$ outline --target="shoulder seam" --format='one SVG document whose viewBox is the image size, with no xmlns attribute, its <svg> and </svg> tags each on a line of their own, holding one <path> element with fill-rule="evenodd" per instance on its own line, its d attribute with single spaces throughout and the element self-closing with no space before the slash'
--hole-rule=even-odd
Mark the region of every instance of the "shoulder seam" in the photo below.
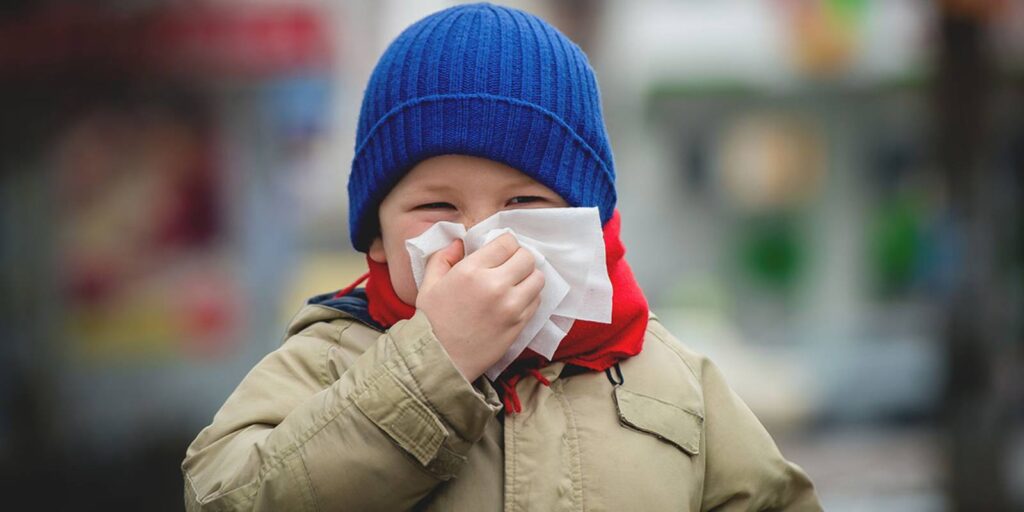
<svg viewBox="0 0 1024 512">
<path fill-rule="evenodd" d="M 688 361 L 686 357 L 678 350 L 682 347 L 675 346 L 650 327 L 650 323 L 646 331 L 649 333 L 664 345 L 676 355 L 696 380 L 699 383 L 703 382 L 701 378 Z M 661 325 L 659 320 L 659 325 Z"/>
<path fill-rule="evenodd" d="M 329 321 L 320 321 L 308 326 L 301 331 L 290 336 L 285 340 L 284 345 L 295 338 L 304 338 L 314 340 L 323 344 L 324 348 L 322 354 L 319 358 L 319 363 L 317 369 L 317 378 L 320 384 L 325 387 L 329 387 L 333 382 L 328 371 L 331 352 L 341 344 L 341 338 L 344 334 L 355 322 L 351 321 L 342 326 L 335 325 Z M 322 323 L 327 325 L 325 326 L 329 331 L 330 339 L 315 334 L 309 331 L 315 326 Z"/>
<path fill-rule="evenodd" d="M 341 338 L 344 334 L 355 322 L 349 322 L 343 327 L 332 326 L 337 330 L 335 337 L 335 343 L 328 346 L 324 353 L 320 370 L 321 383 L 328 387 L 334 383 L 331 379 L 329 370 L 330 364 L 330 358 L 333 351 L 338 350 L 338 348 L 341 343 Z M 346 367 L 344 371 L 349 370 Z"/>
</svg>

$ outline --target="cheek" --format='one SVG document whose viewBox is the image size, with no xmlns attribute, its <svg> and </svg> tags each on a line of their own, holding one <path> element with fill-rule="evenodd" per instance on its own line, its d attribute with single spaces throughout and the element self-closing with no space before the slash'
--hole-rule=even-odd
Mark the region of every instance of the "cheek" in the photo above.
<svg viewBox="0 0 1024 512">
<path fill-rule="evenodd" d="M 415 282 L 412 276 L 411 265 L 409 256 L 404 247 L 404 239 L 399 243 L 388 245 L 387 243 L 385 249 L 387 257 L 388 270 L 392 285 L 396 293 L 403 302 L 410 305 L 415 305 L 416 289 Z"/>
<path fill-rule="evenodd" d="M 404 242 L 409 239 L 414 238 L 420 235 L 436 223 L 443 220 L 452 220 L 448 218 L 438 218 L 437 214 L 428 211 L 426 212 L 410 212 L 402 214 L 398 216 L 389 222 L 384 231 L 386 240 L 390 241 L 392 246 L 400 246 L 404 251 Z"/>
<path fill-rule="evenodd" d="M 389 262 L 388 268 L 393 288 L 400 299 L 407 304 L 411 306 L 415 305 L 417 294 L 417 290 L 407 254 L 404 258 L 398 258 L 393 262 Z"/>
<path fill-rule="evenodd" d="M 385 249 L 389 265 L 394 261 L 396 262 L 400 261 L 407 268 L 410 264 L 409 256 L 405 246 L 405 241 L 419 236 L 435 224 L 435 222 L 423 219 L 408 219 L 408 221 L 395 226 L 385 237 Z"/>
<path fill-rule="evenodd" d="M 432 226 L 434 222 L 423 220 L 404 224 L 385 244 L 385 250 L 387 254 L 389 273 L 395 293 L 407 304 L 415 305 L 417 290 L 412 272 L 410 258 L 405 246 L 405 240 L 413 238 L 420 235 Z"/>
</svg>

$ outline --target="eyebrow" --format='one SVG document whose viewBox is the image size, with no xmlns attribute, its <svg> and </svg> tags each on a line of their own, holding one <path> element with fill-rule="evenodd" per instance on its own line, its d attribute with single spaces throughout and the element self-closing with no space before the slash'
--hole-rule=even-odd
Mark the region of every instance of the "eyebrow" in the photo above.
<svg viewBox="0 0 1024 512">
<path fill-rule="evenodd" d="M 454 187 L 444 182 L 432 182 L 423 184 L 417 187 L 419 192 L 431 193 L 453 191 Z"/>
<path fill-rule="evenodd" d="M 518 181 L 505 184 L 502 188 L 506 191 L 521 190 L 525 189 L 529 194 L 542 194 L 553 193 L 557 196 L 557 192 L 552 191 L 543 184 L 537 181 L 527 178 L 527 180 Z"/>
</svg>

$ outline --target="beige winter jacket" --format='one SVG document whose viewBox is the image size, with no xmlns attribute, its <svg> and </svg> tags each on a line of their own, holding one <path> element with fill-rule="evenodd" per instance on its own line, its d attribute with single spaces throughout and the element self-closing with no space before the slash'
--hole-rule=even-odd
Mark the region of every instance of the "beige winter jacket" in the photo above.
<svg viewBox="0 0 1024 512">
<path fill-rule="evenodd" d="M 306 305 L 294 319 L 282 347 L 266 356 L 246 377 L 188 449 L 182 466 L 188 510 L 299 510 L 556 511 L 821 510 L 810 481 L 798 467 L 784 460 L 764 428 L 727 385 L 717 367 L 675 340 L 652 314 L 642 353 L 620 364 L 624 383 L 615 387 L 604 372 L 579 372 L 556 362 L 540 372 L 552 382 L 549 388 L 528 377 L 516 386 L 524 408 L 520 414 L 503 415 L 497 394 L 484 378 L 471 385 L 458 373 L 421 312 L 382 333 L 342 311 L 322 305 Z"/>
</svg>

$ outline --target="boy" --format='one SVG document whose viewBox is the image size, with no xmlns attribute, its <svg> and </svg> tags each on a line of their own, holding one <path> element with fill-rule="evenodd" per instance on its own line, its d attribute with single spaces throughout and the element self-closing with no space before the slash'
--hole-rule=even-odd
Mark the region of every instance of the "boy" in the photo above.
<svg viewBox="0 0 1024 512">
<path fill-rule="evenodd" d="M 193 510 L 821 510 L 809 481 L 799 468 L 783 460 L 770 437 L 710 362 L 684 348 L 652 315 L 624 259 L 615 204 L 614 173 L 593 73 L 582 51 L 551 26 L 524 11 L 476 3 L 440 11 L 412 25 L 391 44 L 376 67 L 365 92 L 349 186 L 352 245 L 366 253 L 370 271 L 365 289 L 350 288 L 313 298 L 292 322 L 284 345 L 257 364 L 190 447 L 183 465 L 187 506 Z M 549 361 L 527 351 L 492 384 L 482 373 L 502 356 L 537 309 L 545 281 L 532 254 L 507 233 L 467 255 L 459 239 L 430 257 L 417 289 L 405 243 L 442 220 L 471 226 L 498 212 L 517 208 L 597 207 L 602 220 L 608 276 L 614 291 L 610 324 L 576 321 Z"/>
</svg>

